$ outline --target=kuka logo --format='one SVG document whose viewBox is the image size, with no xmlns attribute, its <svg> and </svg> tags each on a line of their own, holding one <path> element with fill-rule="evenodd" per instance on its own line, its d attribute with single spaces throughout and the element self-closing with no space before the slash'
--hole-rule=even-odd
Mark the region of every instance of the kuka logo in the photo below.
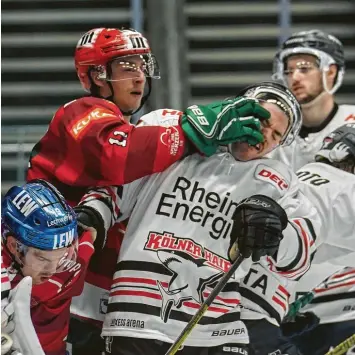
<svg viewBox="0 0 355 355">
<path fill-rule="evenodd" d="M 97 107 L 96 109 L 90 110 L 90 112 L 75 122 L 71 129 L 71 132 L 74 137 L 74 138 L 78 138 L 79 136 L 93 121 L 98 120 L 109 118 L 116 118 L 116 115 L 106 109 L 101 107 Z"/>
</svg>

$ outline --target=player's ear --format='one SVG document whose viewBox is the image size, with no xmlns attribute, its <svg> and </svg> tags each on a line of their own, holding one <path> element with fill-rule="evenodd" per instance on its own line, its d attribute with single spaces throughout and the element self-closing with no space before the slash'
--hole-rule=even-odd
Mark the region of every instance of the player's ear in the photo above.
<svg viewBox="0 0 355 355">
<path fill-rule="evenodd" d="M 328 88 L 332 88 L 335 82 L 335 80 L 337 76 L 338 68 L 335 64 L 333 64 L 329 66 L 329 70 L 327 72 L 327 84 Z"/>
<path fill-rule="evenodd" d="M 100 88 L 104 86 L 104 82 L 103 80 L 98 78 L 98 76 L 99 72 L 97 70 L 93 69 L 94 70 L 90 70 L 88 74 L 91 76 L 92 82 L 94 82 L 96 86 L 100 87 Z"/>
<path fill-rule="evenodd" d="M 12 235 L 8 235 L 6 238 L 6 245 L 8 249 L 11 253 L 12 254 L 16 255 L 17 253 L 17 242 L 15 238 Z"/>
</svg>

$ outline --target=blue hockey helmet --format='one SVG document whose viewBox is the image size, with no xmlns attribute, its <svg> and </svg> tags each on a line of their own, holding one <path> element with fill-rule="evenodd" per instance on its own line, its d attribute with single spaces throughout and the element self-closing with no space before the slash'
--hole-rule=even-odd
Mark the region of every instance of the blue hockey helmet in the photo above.
<svg viewBox="0 0 355 355">
<path fill-rule="evenodd" d="M 17 186 L 12 187 L 7 193 L 3 199 L 1 216 L 2 222 L 2 237 L 4 238 L 11 233 L 22 245 L 43 250 L 53 250 L 67 247 L 76 242 L 78 237 L 76 217 L 72 208 L 65 202 L 64 198 L 54 186 L 43 180 L 34 180 L 21 187 Z"/>
</svg>

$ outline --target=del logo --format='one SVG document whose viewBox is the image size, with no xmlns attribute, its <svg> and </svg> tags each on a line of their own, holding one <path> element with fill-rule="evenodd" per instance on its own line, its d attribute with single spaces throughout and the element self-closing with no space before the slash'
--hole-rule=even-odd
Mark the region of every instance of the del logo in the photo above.
<svg viewBox="0 0 355 355">
<path fill-rule="evenodd" d="M 284 190 L 288 188 L 289 187 L 289 183 L 282 177 L 280 173 L 266 165 L 260 164 L 257 168 L 255 172 L 255 178 L 259 180 L 265 181 L 273 185 L 278 189 L 280 190 Z"/>
<path fill-rule="evenodd" d="M 218 280 L 230 267 L 229 261 L 201 246 L 190 239 L 179 238 L 170 233 L 166 232 L 162 234 L 150 231 L 144 249 L 153 251 L 157 253 L 157 258 L 171 274 L 170 282 L 165 282 L 157 281 L 157 285 L 162 298 L 161 317 L 164 322 L 168 321 L 172 306 L 174 306 L 178 309 L 183 305 L 184 301 L 191 300 L 201 304 L 204 300 L 205 294 L 205 288 Z"/>
<path fill-rule="evenodd" d="M 76 121 L 70 130 L 74 138 L 78 138 L 81 133 L 95 120 L 98 120 L 108 118 L 116 118 L 116 116 L 112 112 L 107 109 L 101 107 L 97 107 L 94 109 L 92 109 L 88 112 L 82 117 Z"/>
<path fill-rule="evenodd" d="M 76 230 L 72 229 L 66 232 L 54 235 L 53 249 L 57 249 L 66 247 L 72 244 L 75 235 L 75 231 Z"/>
</svg>

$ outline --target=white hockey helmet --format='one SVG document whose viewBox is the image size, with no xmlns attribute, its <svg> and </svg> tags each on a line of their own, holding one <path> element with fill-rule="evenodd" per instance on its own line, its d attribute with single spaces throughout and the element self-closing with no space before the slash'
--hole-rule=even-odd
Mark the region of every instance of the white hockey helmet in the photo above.
<svg viewBox="0 0 355 355">
<path fill-rule="evenodd" d="M 274 57 L 273 70 L 273 79 L 282 81 L 286 84 L 285 74 L 286 61 L 288 57 L 298 54 L 308 54 L 317 58 L 319 63 L 319 68 L 322 72 L 322 78 L 324 90 L 332 95 L 338 90 L 342 83 L 345 70 L 345 59 L 343 45 L 339 39 L 334 36 L 319 30 L 314 29 L 312 30 L 299 32 L 293 34 L 282 44 L 281 48 Z M 330 90 L 327 86 L 325 73 L 329 70 L 329 66 L 333 64 L 337 65 L 338 69 L 337 77 L 333 86 Z"/>
<path fill-rule="evenodd" d="M 254 84 L 243 89 L 237 96 L 241 96 L 253 98 L 275 104 L 286 114 L 289 120 L 288 127 L 279 145 L 290 145 L 298 134 L 302 125 L 302 113 L 301 108 L 294 95 L 283 85 L 279 83 L 270 81 L 266 81 L 260 83 Z"/>
</svg>

